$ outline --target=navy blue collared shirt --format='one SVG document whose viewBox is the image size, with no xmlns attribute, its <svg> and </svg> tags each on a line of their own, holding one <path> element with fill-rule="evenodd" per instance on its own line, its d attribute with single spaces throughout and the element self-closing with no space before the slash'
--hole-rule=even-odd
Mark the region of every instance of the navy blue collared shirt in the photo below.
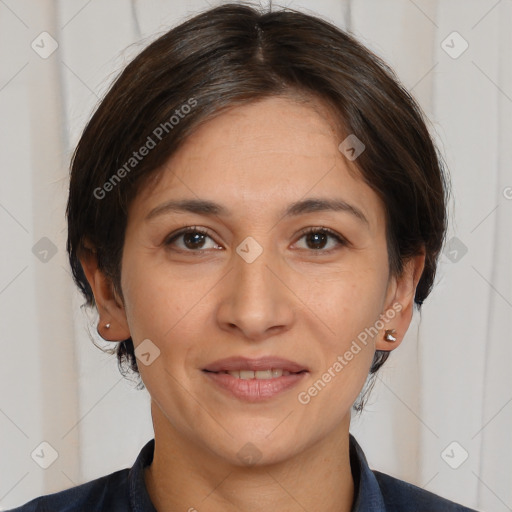
<svg viewBox="0 0 512 512">
<path fill-rule="evenodd" d="M 152 463 L 154 448 L 154 439 L 146 444 L 139 454 L 132 468 L 121 470 L 70 489 L 37 498 L 22 506 L 7 512 L 157 512 L 151 501 L 145 485 L 144 469 Z M 350 459 L 355 491 L 355 497 L 351 512 L 477 512 L 447 500 L 413 485 L 369 468 L 365 455 L 354 437 L 350 434 Z"/>
</svg>

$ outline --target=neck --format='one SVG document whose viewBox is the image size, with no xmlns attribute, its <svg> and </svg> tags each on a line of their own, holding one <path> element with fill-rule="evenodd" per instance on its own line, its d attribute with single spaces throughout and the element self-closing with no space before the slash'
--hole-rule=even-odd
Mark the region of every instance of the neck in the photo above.
<svg viewBox="0 0 512 512">
<path fill-rule="evenodd" d="M 329 436 L 288 459 L 271 464 L 247 466 L 243 467 L 233 464 L 187 438 L 174 430 L 157 406 L 153 402 L 152 411 L 155 433 L 155 450 L 152 464 L 145 470 L 145 482 L 150 498 L 158 512 L 169 512 L 177 510 L 195 511 L 208 510 L 214 512 L 237 512 L 241 510 L 252 512 L 266 509 L 287 512 L 310 510 L 321 510 L 325 512 L 350 512 L 354 497 L 354 489 L 349 456 L 349 416 L 342 426 Z"/>
</svg>

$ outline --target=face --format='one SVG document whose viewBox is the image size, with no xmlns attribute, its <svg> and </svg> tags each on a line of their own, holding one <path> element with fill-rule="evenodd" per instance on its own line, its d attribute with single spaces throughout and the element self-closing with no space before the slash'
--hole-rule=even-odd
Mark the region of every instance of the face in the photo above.
<svg viewBox="0 0 512 512">
<path fill-rule="evenodd" d="M 324 114 L 305 103 L 276 97 L 230 110 L 201 126 L 167 163 L 156 186 L 141 190 L 130 207 L 122 263 L 121 282 L 126 322 L 135 345 L 141 376 L 152 398 L 155 435 L 165 431 L 173 437 L 237 465 L 245 451 L 255 451 L 262 462 L 279 462 L 348 431 L 351 407 L 364 383 L 375 352 L 375 338 L 369 337 L 363 344 L 361 335 L 393 307 L 398 284 L 388 271 L 384 208 L 379 198 L 348 166 L 352 165 L 338 149 L 341 141 Z M 198 201 L 215 202 L 217 208 L 172 208 L 169 201 Z M 310 200 L 338 203 L 339 208 L 330 208 Z M 224 372 L 242 369 L 241 377 Z M 244 372 L 252 366 L 254 374 Z"/>
</svg>

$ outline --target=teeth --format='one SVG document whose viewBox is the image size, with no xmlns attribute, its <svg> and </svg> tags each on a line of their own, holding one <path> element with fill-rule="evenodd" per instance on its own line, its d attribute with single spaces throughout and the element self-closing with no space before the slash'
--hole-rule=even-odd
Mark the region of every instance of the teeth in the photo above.
<svg viewBox="0 0 512 512">
<path fill-rule="evenodd" d="M 290 372 L 285 370 L 279 369 L 270 369 L 266 370 L 262 370 L 254 371 L 249 370 L 231 371 L 226 372 L 235 378 L 244 379 L 242 380 L 257 379 L 262 380 L 267 379 L 278 378 L 278 377 L 290 375 Z"/>
<path fill-rule="evenodd" d="M 266 370 L 262 371 L 255 371 L 254 374 L 256 379 L 271 379 L 273 375 L 272 374 L 272 370 Z"/>
</svg>

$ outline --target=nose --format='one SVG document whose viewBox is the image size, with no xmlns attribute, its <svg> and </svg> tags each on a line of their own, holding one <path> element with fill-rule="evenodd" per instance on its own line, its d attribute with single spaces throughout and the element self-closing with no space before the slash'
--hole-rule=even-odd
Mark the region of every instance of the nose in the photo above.
<svg viewBox="0 0 512 512">
<path fill-rule="evenodd" d="M 233 258 L 233 268 L 227 275 L 222 287 L 222 295 L 217 312 L 217 321 L 222 330 L 241 335 L 250 341 L 260 341 L 290 329 L 295 319 L 296 306 L 293 293 L 286 282 L 285 270 L 286 266 L 275 257 L 270 250 L 265 250 L 252 262 L 247 261 L 236 252 Z"/>
</svg>

